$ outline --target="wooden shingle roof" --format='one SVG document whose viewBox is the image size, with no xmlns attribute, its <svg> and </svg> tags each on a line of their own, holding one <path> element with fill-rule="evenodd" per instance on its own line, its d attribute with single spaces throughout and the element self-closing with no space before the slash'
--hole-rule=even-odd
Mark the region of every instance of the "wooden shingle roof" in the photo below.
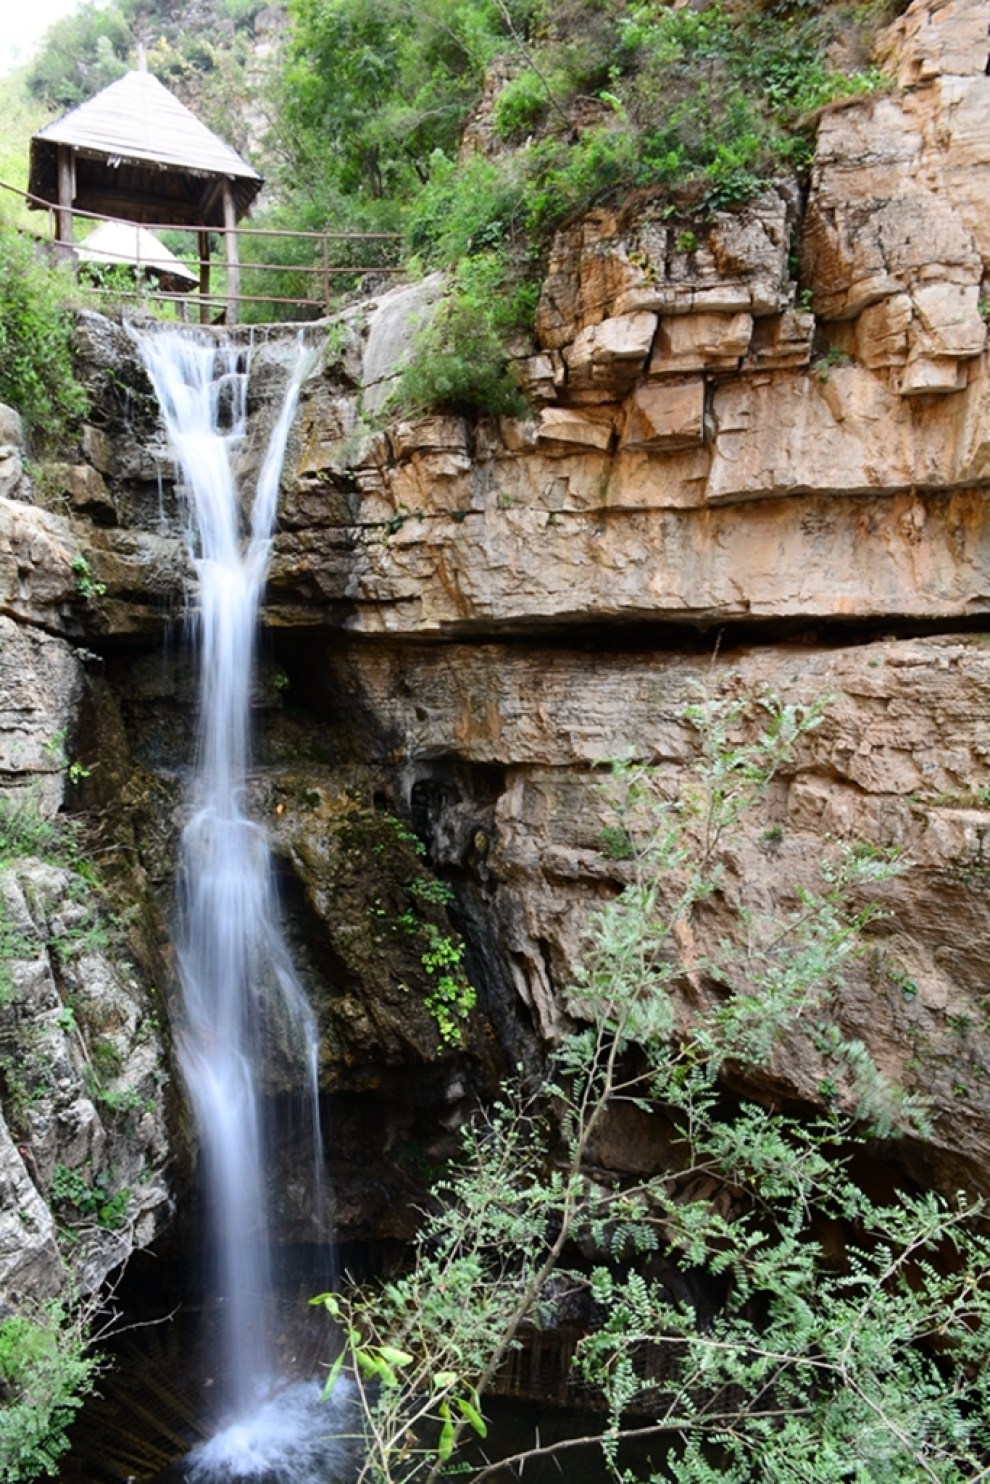
<svg viewBox="0 0 990 1484">
<path fill-rule="evenodd" d="M 224 177 L 232 182 L 238 217 L 245 214 L 263 182 L 259 174 L 147 71 L 132 71 L 34 136 L 31 146 L 30 193 L 46 202 L 57 202 L 57 158 L 60 145 L 73 151 L 76 174 L 75 207 L 133 220 L 216 225 L 223 223 L 219 186 Z"/>
</svg>

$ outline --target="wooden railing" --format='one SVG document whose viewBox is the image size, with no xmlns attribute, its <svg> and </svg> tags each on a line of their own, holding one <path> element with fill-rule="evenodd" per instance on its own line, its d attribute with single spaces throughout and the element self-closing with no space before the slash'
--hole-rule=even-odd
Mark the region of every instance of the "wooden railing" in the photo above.
<svg viewBox="0 0 990 1484">
<path fill-rule="evenodd" d="M 184 224 L 134 222 L 71 208 L 70 219 L 95 223 L 112 222 L 130 228 L 140 225 L 155 235 L 170 234 L 169 249 L 199 281 L 187 291 L 161 288 L 160 271 L 152 261 L 133 260 L 92 264 L 81 260 L 78 249 L 85 249 L 85 238 L 71 246 L 56 240 L 59 207 L 1 181 L 0 188 L 18 197 L 27 205 L 48 212 L 52 240 L 45 246 L 74 264 L 77 275 L 89 278 L 88 291 L 95 295 L 172 306 L 178 318 L 187 320 L 193 307 L 204 324 L 224 317 L 235 323 L 242 306 L 272 305 L 274 320 L 313 319 L 332 311 L 335 285 L 370 273 L 392 275 L 404 271 L 394 260 L 401 234 L 386 232 L 299 231 L 246 226 L 198 228 Z M 302 261 L 293 263 L 252 259 L 251 240 L 300 245 Z M 231 255 L 225 250 L 214 263 L 209 238 L 225 239 L 232 231 L 239 244 L 233 258 L 240 261 L 235 283 L 229 282 L 226 264 Z M 249 292 L 250 286 L 262 275 L 273 284 L 266 292 Z M 190 252 L 175 244 L 174 233 L 193 240 Z M 114 283 L 108 286 L 100 269 L 118 269 Z M 376 250 L 361 253 L 359 244 L 369 248 L 374 244 Z M 133 275 L 133 288 L 120 280 Z M 213 271 L 220 282 L 211 290 Z M 292 255 L 290 245 L 279 256 Z M 279 287 L 297 292 L 278 292 Z M 259 319 L 256 309 L 249 317 Z"/>
</svg>

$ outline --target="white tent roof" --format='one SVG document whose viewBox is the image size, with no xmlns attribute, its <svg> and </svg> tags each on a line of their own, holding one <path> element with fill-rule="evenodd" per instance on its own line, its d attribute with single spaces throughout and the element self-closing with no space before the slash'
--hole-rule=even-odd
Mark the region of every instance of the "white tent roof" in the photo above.
<svg viewBox="0 0 990 1484">
<path fill-rule="evenodd" d="M 181 262 L 156 236 L 146 229 L 135 224 L 120 222 L 103 222 L 76 249 L 80 261 L 103 265 L 123 264 L 129 267 L 142 268 L 186 282 L 192 287 L 198 284 L 198 275 Z"/>
</svg>

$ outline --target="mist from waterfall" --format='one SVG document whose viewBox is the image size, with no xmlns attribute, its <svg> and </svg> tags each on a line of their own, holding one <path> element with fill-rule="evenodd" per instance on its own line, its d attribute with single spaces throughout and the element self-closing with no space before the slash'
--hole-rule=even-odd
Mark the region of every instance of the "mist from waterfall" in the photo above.
<svg viewBox="0 0 990 1484">
<path fill-rule="evenodd" d="M 313 358 L 300 346 L 253 493 L 241 496 L 235 473 L 248 425 L 246 348 L 220 342 L 208 330 L 137 333 L 140 353 L 159 400 L 188 503 L 198 592 L 197 626 L 200 670 L 199 737 L 180 861 L 178 959 L 183 1001 L 183 1023 L 175 1033 L 181 1071 L 194 1109 L 200 1139 L 218 1303 L 217 1380 L 231 1424 L 191 1458 L 190 1480 L 327 1478 L 326 1468 L 299 1456 L 300 1440 L 289 1446 L 290 1417 L 308 1415 L 320 1388 L 295 1387 L 291 1398 L 283 1391 L 272 1351 L 275 1264 L 266 1191 L 266 1170 L 274 1166 L 274 1132 L 266 1115 L 265 1069 L 276 1049 L 280 1068 L 292 1065 L 311 1144 L 314 1221 L 313 1242 L 327 1241 L 316 1080 L 316 1030 L 313 1015 L 297 980 L 280 925 L 265 831 L 246 814 L 253 654 L 258 613 L 269 563 L 282 463 L 298 395 Z M 311 1419 L 299 1427 L 318 1454 Z"/>
</svg>

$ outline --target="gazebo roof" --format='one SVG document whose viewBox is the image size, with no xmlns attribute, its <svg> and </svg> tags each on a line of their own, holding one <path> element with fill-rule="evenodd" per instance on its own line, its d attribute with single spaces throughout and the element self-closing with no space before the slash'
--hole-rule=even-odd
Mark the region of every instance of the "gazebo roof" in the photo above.
<svg viewBox="0 0 990 1484">
<path fill-rule="evenodd" d="M 147 71 L 131 71 L 59 120 L 41 130 L 32 138 L 29 193 L 47 203 L 58 204 L 58 147 L 67 147 L 74 157 L 75 177 L 74 207 L 134 221 L 207 226 L 222 226 L 222 180 L 231 181 L 238 218 L 246 212 L 263 183 L 259 174 Z"/>
</svg>

